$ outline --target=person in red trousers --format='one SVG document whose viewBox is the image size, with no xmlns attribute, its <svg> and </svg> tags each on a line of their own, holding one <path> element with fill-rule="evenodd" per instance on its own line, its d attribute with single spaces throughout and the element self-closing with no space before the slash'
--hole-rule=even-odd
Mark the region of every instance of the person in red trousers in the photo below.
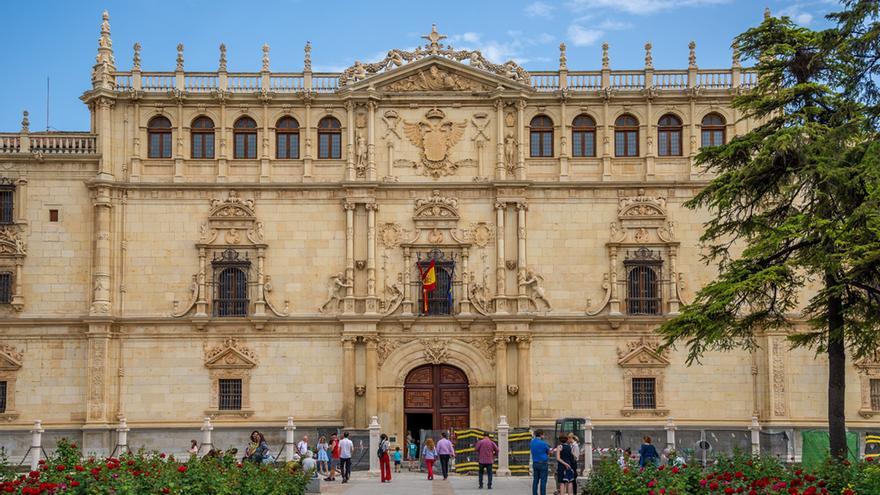
<svg viewBox="0 0 880 495">
<path fill-rule="evenodd" d="M 424 443 L 422 451 L 422 457 L 426 464 L 428 476 L 427 480 L 433 480 L 433 465 L 437 457 L 437 453 L 435 448 L 435 444 L 432 438 L 427 438 Z"/>
<path fill-rule="evenodd" d="M 380 469 L 381 473 L 381 482 L 383 483 L 391 481 L 391 472 L 389 452 L 390 448 L 390 443 L 386 434 L 382 433 L 380 437 L 380 442 L 377 454 L 379 458 Z"/>
</svg>

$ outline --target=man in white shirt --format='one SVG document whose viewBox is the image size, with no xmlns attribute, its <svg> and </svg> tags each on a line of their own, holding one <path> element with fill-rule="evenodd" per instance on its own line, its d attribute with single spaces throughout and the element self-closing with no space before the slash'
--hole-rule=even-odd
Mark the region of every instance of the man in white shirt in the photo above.
<svg viewBox="0 0 880 495">
<path fill-rule="evenodd" d="M 297 452 L 298 452 L 300 456 L 304 457 L 306 453 L 308 450 L 308 435 L 304 435 L 301 440 L 297 445 Z"/>
<path fill-rule="evenodd" d="M 341 474 L 343 479 L 342 483 L 347 483 L 350 477 L 351 471 L 351 465 L 353 449 L 353 444 L 349 437 L 349 432 L 343 432 L 343 438 L 339 443 L 340 454 Z"/>
</svg>

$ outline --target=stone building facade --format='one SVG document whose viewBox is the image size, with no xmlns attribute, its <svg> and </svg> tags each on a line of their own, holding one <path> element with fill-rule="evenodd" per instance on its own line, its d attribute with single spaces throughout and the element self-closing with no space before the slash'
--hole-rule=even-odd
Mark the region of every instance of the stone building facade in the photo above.
<svg viewBox="0 0 880 495">
<path fill-rule="evenodd" d="M 714 275 L 701 261 L 698 240 L 706 214 L 682 207 L 710 179 L 693 165 L 698 148 L 727 140 L 751 127 L 730 106 L 731 98 L 755 84 L 755 74 L 741 67 L 735 54 L 728 70 L 699 69 L 693 43 L 686 70 L 654 70 L 648 44 L 643 69 L 612 71 L 606 44 L 600 71 L 569 71 L 563 44 L 556 70 L 529 73 L 513 62 L 498 64 L 475 52 L 450 48 L 435 28 L 416 51 L 390 50 L 386 58 L 332 74 L 312 72 L 308 43 L 301 73 L 273 72 L 265 45 L 260 73 L 230 73 L 222 44 L 217 72 L 186 72 L 181 44 L 175 73 L 142 71 L 139 45 L 135 45 L 131 70 L 118 70 L 105 13 L 90 88 L 81 97 L 92 113 L 89 132 L 30 133 L 26 115 L 20 132 L 0 134 L 0 300 L 0 379 L 5 385 L 5 442 L 14 447 L 37 418 L 51 431 L 81 435 L 88 450 L 112 449 L 116 421 L 126 417 L 133 443 L 162 449 L 178 447 L 210 416 L 219 432 L 271 428 L 293 415 L 299 428 L 364 427 L 375 414 L 386 432 L 400 438 L 408 429 L 468 426 L 492 429 L 503 414 L 513 426 L 547 426 L 565 416 L 591 417 L 597 429 L 662 428 L 672 416 L 677 425 L 745 431 L 755 416 L 765 430 L 791 430 L 823 426 L 826 364 L 806 350 L 789 350 L 782 334 L 762 335 L 758 351 L 707 355 L 700 366 L 687 368 L 681 351 L 658 352 L 654 330 Z M 870 426 L 879 397 L 871 396 L 877 364 L 861 363 L 850 371 L 848 419 L 854 428 Z M 420 273 L 432 263 L 439 279 L 435 291 L 424 293 Z"/>
</svg>

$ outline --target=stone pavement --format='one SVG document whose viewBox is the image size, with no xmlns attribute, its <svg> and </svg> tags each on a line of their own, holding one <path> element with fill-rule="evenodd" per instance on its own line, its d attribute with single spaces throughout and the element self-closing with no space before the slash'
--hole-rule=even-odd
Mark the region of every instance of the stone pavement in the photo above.
<svg viewBox="0 0 880 495">
<path fill-rule="evenodd" d="M 354 472 L 350 482 L 344 485 L 338 482 L 321 482 L 321 493 L 339 495 L 404 495 L 415 494 L 438 495 L 490 495 L 494 493 L 506 495 L 522 494 L 529 495 L 531 488 L 531 477 L 495 477 L 492 490 L 477 490 L 477 476 L 462 476 L 450 475 L 449 480 L 443 481 L 441 476 L 435 476 L 434 481 L 427 481 L 425 473 L 406 472 L 392 473 L 392 483 L 381 483 L 377 477 L 372 477 L 364 472 Z"/>
</svg>

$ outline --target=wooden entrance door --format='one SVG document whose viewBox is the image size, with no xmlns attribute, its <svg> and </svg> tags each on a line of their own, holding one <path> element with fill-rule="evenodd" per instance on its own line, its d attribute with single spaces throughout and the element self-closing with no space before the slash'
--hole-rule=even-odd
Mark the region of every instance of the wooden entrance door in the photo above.
<svg viewBox="0 0 880 495">
<path fill-rule="evenodd" d="M 432 414 L 433 430 L 442 430 L 461 429 L 469 427 L 469 390 L 467 377 L 463 371 L 453 366 L 442 364 L 437 365 L 423 365 L 412 370 L 406 377 L 404 392 L 404 414 Z"/>
</svg>

